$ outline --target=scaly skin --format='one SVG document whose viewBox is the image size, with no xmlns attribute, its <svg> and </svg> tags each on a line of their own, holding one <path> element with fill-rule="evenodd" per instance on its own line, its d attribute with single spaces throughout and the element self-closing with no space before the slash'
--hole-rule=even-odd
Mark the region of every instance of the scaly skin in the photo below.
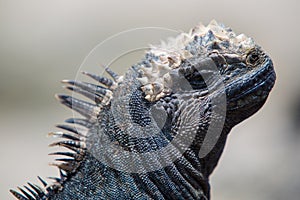
<svg viewBox="0 0 300 200">
<path fill-rule="evenodd" d="M 215 168 L 222 153 L 228 134 L 233 127 L 259 110 L 265 102 L 275 82 L 275 74 L 270 57 L 251 39 L 243 35 L 236 36 L 230 29 L 213 21 L 208 27 L 200 25 L 191 30 L 190 34 L 183 34 L 168 45 L 156 48 L 152 48 L 141 62 L 135 65 L 123 76 L 119 76 L 107 69 L 114 81 L 85 72 L 85 74 L 100 82 L 102 86 L 73 81 L 64 81 L 70 90 L 77 92 L 95 101 L 94 105 L 66 95 L 57 96 L 62 103 L 83 115 L 83 119 L 72 118 L 65 121 L 73 126 L 63 125 L 58 126 L 70 133 L 55 132 L 50 134 L 67 139 L 53 144 L 71 149 L 73 153 L 59 152 L 53 154 L 65 156 L 57 164 L 61 173 L 54 184 L 49 186 L 42 180 L 46 191 L 32 184 L 21 192 L 11 191 L 15 197 L 22 200 L 29 199 L 49 199 L 62 200 L 87 199 L 210 199 L 209 176 Z M 84 127 L 86 132 L 75 129 L 74 125 Z M 210 131 L 210 127 L 214 124 L 220 125 Z"/>
</svg>

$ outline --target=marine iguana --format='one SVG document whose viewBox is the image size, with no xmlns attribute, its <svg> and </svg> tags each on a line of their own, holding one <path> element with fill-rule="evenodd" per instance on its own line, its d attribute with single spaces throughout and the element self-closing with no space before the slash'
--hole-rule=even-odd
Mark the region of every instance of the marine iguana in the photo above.
<svg viewBox="0 0 300 200">
<path fill-rule="evenodd" d="M 43 179 L 39 178 L 44 187 L 30 183 L 18 192 L 14 190 L 9 191 L 19 200 L 50 199 L 60 200 L 91 199 L 210 199 L 209 176 L 215 168 L 222 153 L 228 134 L 233 127 L 259 110 L 265 102 L 274 84 L 276 77 L 271 59 L 262 48 L 244 34 L 237 35 L 229 28 L 213 20 L 209 25 L 205 26 L 201 24 L 160 46 L 152 47 L 141 61 L 132 67 L 121 77 L 108 68 L 106 70 L 112 79 L 85 72 L 82 72 L 98 82 L 98 84 L 76 81 L 65 80 L 66 88 L 91 99 L 93 103 L 81 100 L 69 95 L 57 95 L 58 100 L 63 104 L 81 114 L 84 118 L 72 118 L 65 120 L 70 125 L 57 125 L 65 132 L 54 132 L 49 134 L 64 139 L 50 145 L 65 147 L 69 151 L 52 153 L 60 156 L 55 164 L 59 169 L 60 175 L 53 184 L 48 185 Z"/>
</svg>

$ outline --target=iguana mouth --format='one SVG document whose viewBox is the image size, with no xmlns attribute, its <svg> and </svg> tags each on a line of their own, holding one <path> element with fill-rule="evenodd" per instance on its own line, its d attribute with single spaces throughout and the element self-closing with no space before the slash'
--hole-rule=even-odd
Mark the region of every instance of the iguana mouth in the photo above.
<svg viewBox="0 0 300 200">
<path fill-rule="evenodd" d="M 241 77 L 233 81 L 226 86 L 227 90 L 228 110 L 235 110 L 239 108 L 244 108 L 248 106 L 253 106 L 253 105 L 262 101 L 267 98 L 268 95 L 274 85 L 276 77 L 273 67 L 272 61 L 269 58 L 262 67 L 251 73 L 248 73 Z"/>
</svg>

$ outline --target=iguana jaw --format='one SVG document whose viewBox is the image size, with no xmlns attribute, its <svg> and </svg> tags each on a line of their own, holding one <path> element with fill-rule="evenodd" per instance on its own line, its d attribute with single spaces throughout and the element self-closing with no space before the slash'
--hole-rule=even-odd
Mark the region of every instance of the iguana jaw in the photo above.
<svg viewBox="0 0 300 200">
<path fill-rule="evenodd" d="M 263 61 L 253 66 L 249 66 L 245 61 L 246 66 L 245 67 L 246 72 L 242 73 L 242 75 L 238 76 L 226 84 L 227 108 L 227 113 L 228 117 L 237 123 L 245 119 L 250 116 L 256 112 L 262 107 L 275 83 L 276 76 L 273 68 L 273 64 L 271 59 L 267 55 L 263 54 L 259 56 L 261 56 Z"/>
<path fill-rule="evenodd" d="M 227 116 L 228 120 L 232 125 L 233 126 L 239 123 L 255 113 L 263 106 L 266 101 L 269 94 L 274 84 L 276 77 L 274 71 L 271 71 L 266 74 L 264 78 L 255 83 L 253 82 L 257 79 L 254 78 L 248 84 L 252 84 L 253 85 L 249 89 L 239 93 L 236 93 L 235 98 L 232 99 L 228 101 L 227 110 Z"/>
</svg>

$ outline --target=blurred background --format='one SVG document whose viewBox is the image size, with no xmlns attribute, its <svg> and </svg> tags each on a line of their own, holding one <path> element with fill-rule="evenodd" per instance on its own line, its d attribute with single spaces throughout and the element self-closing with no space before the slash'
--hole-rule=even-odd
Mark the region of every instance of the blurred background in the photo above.
<svg viewBox="0 0 300 200">
<path fill-rule="evenodd" d="M 63 79 L 74 79 L 79 68 L 84 59 L 95 46 L 112 35 L 133 28 L 154 26 L 187 31 L 201 21 L 206 24 L 215 19 L 231 27 L 235 32 L 243 33 L 254 38 L 273 58 L 278 78 L 274 88 L 264 107 L 255 115 L 233 129 L 219 164 L 211 177 L 212 199 L 219 200 L 280 200 L 284 199 L 295 200 L 300 199 L 300 90 L 299 77 L 300 73 L 299 62 L 300 33 L 299 22 L 300 18 L 299 1 L 293 0 L 280 1 L 264 0 L 240 1 L 236 0 L 218 1 L 201 0 L 145 1 L 132 0 L 124 1 L 106 1 L 54 0 L 50 1 L 38 0 L 17 1 L 13 0 L 0 0 L 0 139 L 0 199 L 13 199 L 8 190 L 24 184 L 28 181 L 37 183 L 36 176 L 46 177 L 57 175 L 57 170 L 47 165 L 54 160 L 46 154 L 53 151 L 48 145 L 53 139 L 45 137 L 48 132 L 55 130 L 54 126 L 72 115 L 71 111 L 61 106 L 54 98 L 54 94 L 64 92 L 59 81 Z M 122 69 L 138 61 L 140 55 L 135 55 L 122 61 Z M 107 49 L 107 54 L 113 54 L 118 48 L 117 44 L 113 49 Z M 129 43 L 136 43 L 133 39 Z"/>
</svg>

